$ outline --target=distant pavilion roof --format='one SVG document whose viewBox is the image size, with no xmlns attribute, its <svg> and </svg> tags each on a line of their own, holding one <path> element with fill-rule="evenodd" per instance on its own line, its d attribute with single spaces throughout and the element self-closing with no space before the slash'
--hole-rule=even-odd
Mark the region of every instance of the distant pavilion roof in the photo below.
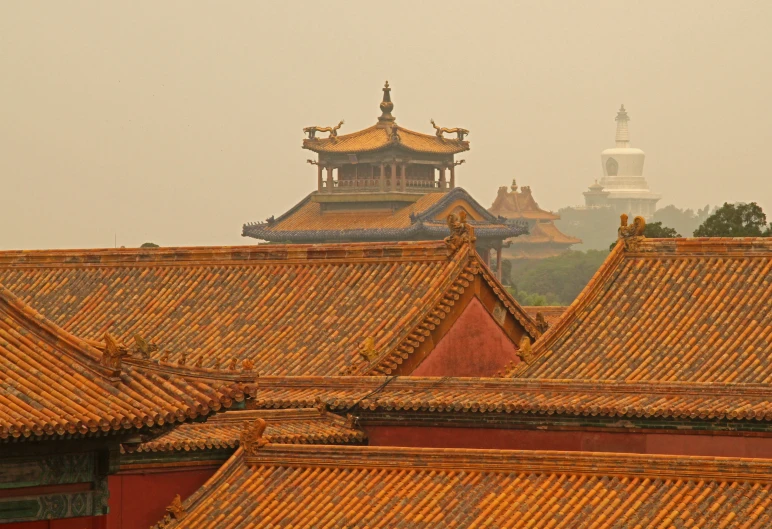
<svg viewBox="0 0 772 529">
<path fill-rule="evenodd" d="M 430 135 L 417 132 L 398 126 L 391 112 L 394 106 L 390 98 L 390 88 L 387 81 L 383 90 L 384 94 L 383 100 L 380 105 L 382 112 L 377 124 L 360 131 L 338 136 L 337 129 L 331 133 L 329 138 L 319 138 L 313 137 L 304 140 L 303 147 L 318 153 L 331 153 L 352 154 L 376 151 L 393 146 L 398 146 L 416 153 L 447 154 L 454 154 L 469 150 L 469 142 L 457 139 L 445 138 L 440 134 Z M 311 129 L 319 127 L 308 127 Z"/>
<path fill-rule="evenodd" d="M 274 242 L 322 242 L 342 240 L 349 241 L 377 241 L 421 239 L 441 239 L 449 234 L 446 220 L 437 218 L 446 209 L 461 201 L 481 220 L 470 219 L 478 239 L 504 239 L 529 233 L 525 223 L 505 224 L 504 220 L 489 213 L 462 188 L 456 188 L 446 193 L 430 193 L 420 196 L 412 203 L 396 210 L 374 211 L 370 210 L 340 211 L 322 211 L 322 204 L 313 199 L 319 192 L 313 192 L 285 213 L 274 220 L 266 222 L 245 224 L 241 235 Z"/>
<path fill-rule="evenodd" d="M 530 187 L 526 186 L 519 189 L 514 180 L 509 192 L 505 186 L 500 187 L 497 196 L 492 205 L 488 210 L 491 214 L 509 219 L 540 220 L 558 220 L 560 216 L 540 208 L 533 197 Z"/>
</svg>

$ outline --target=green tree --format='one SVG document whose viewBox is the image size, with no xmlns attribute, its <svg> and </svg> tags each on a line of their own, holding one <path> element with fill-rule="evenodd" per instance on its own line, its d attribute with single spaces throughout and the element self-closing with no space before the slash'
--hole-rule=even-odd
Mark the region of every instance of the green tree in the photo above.
<svg viewBox="0 0 772 529">
<path fill-rule="evenodd" d="M 766 216 L 760 206 L 754 202 L 749 203 L 725 203 L 704 221 L 694 232 L 694 237 L 747 237 L 772 236 L 772 226 L 767 226 Z"/>
<path fill-rule="evenodd" d="M 689 209 L 680 209 L 673 205 L 669 205 L 665 207 L 657 210 L 652 217 L 652 222 L 661 222 L 663 225 L 671 227 L 679 233 L 684 234 L 692 234 L 702 222 L 704 222 L 710 214 L 710 205 L 696 211 Z"/>
<path fill-rule="evenodd" d="M 580 208 L 568 207 L 558 210 L 561 219 L 555 221 L 556 227 L 564 233 L 582 239 L 582 244 L 573 246 L 573 250 L 606 250 L 609 241 L 615 237 L 619 223 L 619 214 L 609 207 L 595 208 Z"/>
<path fill-rule="evenodd" d="M 159 248 L 159 245 L 156 244 L 151 242 L 145 242 L 139 247 L 142 248 Z"/>
<path fill-rule="evenodd" d="M 520 303 L 526 305 L 569 305 L 586 285 L 590 279 L 604 261 L 608 255 L 608 251 L 604 250 L 576 251 L 569 251 L 555 257 L 537 260 L 518 259 L 510 261 L 510 290 Z"/>
<path fill-rule="evenodd" d="M 648 238 L 677 238 L 682 236 L 674 229 L 662 225 L 662 222 L 655 222 L 651 223 L 646 223 L 644 231 L 644 236 Z M 610 251 L 616 245 L 617 241 L 613 241 L 609 247 Z"/>
</svg>

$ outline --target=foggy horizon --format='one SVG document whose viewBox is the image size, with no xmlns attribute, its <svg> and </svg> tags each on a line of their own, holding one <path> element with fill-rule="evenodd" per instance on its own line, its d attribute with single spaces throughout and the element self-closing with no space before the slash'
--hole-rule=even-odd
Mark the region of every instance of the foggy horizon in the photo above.
<svg viewBox="0 0 772 529">
<path fill-rule="evenodd" d="M 5 187 L 0 204 L 0 219 L 6 228 L 0 249 L 89 248 L 119 246 L 135 247 L 147 241 L 164 246 L 256 244 L 240 235 L 242 224 L 281 215 L 316 188 L 316 169 L 305 162 L 317 155 L 301 148 L 304 126 L 346 123 L 338 133 L 347 134 L 375 124 L 384 81 L 388 79 L 398 125 L 431 135 L 431 117 L 441 126 L 468 128 L 471 151 L 458 155 L 457 183 L 487 209 L 501 186 L 530 186 L 540 207 L 551 210 L 583 204 L 582 192 L 602 175 L 600 152 L 614 146 L 615 117 L 621 103 L 630 114 L 631 145 L 646 151 L 644 174 L 653 192 L 663 195 L 657 207 L 695 208 L 731 202 L 758 202 L 772 221 L 772 189 L 766 152 L 772 140 L 769 95 L 771 91 L 772 5 L 766 2 L 710 3 L 694 1 L 637 4 L 601 1 L 581 5 L 558 2 L 400 2 L 363 4 L 172 2 L 127 4 L 6 2 L 0 5 L 0 110 L 0 171 Z"/>
</svg>

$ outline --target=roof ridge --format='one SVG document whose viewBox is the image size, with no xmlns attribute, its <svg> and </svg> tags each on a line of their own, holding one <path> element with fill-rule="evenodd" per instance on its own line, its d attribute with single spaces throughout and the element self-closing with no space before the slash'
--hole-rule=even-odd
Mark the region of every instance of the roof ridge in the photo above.
<svg viewBox="0 0 772 529">
<path fill-rule="evenodd" d="M 472 449 L 357 446 L 314 446 L 269 444 L 247 456 L 240 450 L 233 458 L 248 465 L 304 467 L 365 468 L 472 471 L 486 472 L 573 473 L 585 475 L 622 476 L 634 476 L 667 479 L 687 479 L 713 481 L 769 482 L 772 478 L 772 460 L 744 458 L 589 452 Z"/>
<path fill-rule="evenodd" d="M 181 266 L 195 264 L 199 265 L 228 263 L 241 264 L 265 264 L 295 262 L 325 262 L 345 260 L 392 261 L 399 259 L 414 261 L 446 259 L 450 253 L 442 240 L 423 241 L 334 243 L 310 244 L 275 244 L 232 246 L 208 246 L 147 248 L 112 248 L 69 250 L 22 250 L 0 251 L 0 266 L 21 267 L 101 266 L 146 266 L 156 264 Z"/>
</svg>

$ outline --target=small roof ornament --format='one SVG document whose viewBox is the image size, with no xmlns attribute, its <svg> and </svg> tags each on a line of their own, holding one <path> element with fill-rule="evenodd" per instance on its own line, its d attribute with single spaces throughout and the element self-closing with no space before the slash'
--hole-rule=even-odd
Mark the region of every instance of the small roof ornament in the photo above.
<svg viewBox="0 0 772 529">
<path fill-rule="evenodd" d="M 391 88 L 390 87 L 388 81 L 386 81 L 383 90 L 383 98 L 380 104 L 380 108 L 382 112 L 381 116 L 378 119 L 380 123 L 390 124 L 395 122 L 395 117 L 390 113 L 393 111 L 394 105 L 391 100 L 390 95 Z"/>
</svg>

